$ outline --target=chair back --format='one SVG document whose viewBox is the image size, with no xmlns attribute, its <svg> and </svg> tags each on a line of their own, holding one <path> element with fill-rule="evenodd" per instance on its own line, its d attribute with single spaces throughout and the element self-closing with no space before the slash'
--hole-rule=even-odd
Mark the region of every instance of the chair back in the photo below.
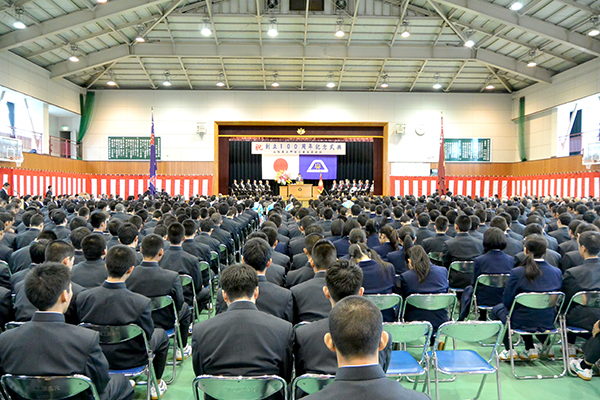
<svg viewBox="0 0 600 400">
<path fill-rule="evenodd" d="M 454 310 L 457 299 L 455 293 L 441 293 L 439 294 L 413 294 L 407 297 L 404 303 L 403 316 L 406 310 L 406 306 L 410 305 L 416 308 L 426 310 L 432 311 L 444 309 Z"/>
<path fill-rule="evenodd" d="M 170 295 L 164 295 L 166 296 L 162 296 L 154 297 L 150 298 L 152 303 L 152 311 L 154 311 L 165 308 L 171 306 L 175 309 L 174 303 Z"/>
<path fill-rule="evenodd" d="M 293 383 L 292 389 L 292 393 L 295 394 L 297 388 L 298 388 L 308 395 L 316 393 L 335 380 L 335 375 L 317 374 L 305 374 L 296 378 Z"/>
<path fill-rule="evenodd" d="M 454 339 L 466 342 L 478 342 L 486 340 L 499 334 L 503 327 L 503 324 L 499 321 L 450 321 L 441 325 L 438 330 L 438 335 L 445 335 Z"/>
<path fill-rule="evenodd" d="M 475 292 L 477 287 L 481 285 L 489 287 L 498 288 L 504 288 L 509 280 L 510 274 L 482 274 L 477 278 L 475 286 Z"/>
<path fill-rule="evenodd" d="M 272 375 L 268 375 L 256 377 L 245 377 L 241 376 L 235 377 L 230 377 L 207 375 L 202 375 L 195 378 L 193 382 L 195 400 L 201 400 L 200 391 L 217 400 L 261 400 L 281 391 L 284 391 L 284 398 L 287 399 L 287 386 L 285 380 L 278 376 Z"/>
<path fill-rule="evenodd" d="M 93 382 L 87 377 L 82 375 L 62 376 L 16 376 L 8 374 L 1 377 L 1 382 L 4 392 L 10 397 L 12 393 L 16 394 L 20 398 L 30 400 L 58 400 L 72 397 L 88 390 L 94 400 L 100 400 L 99 396 Z"/>
<path fill-rule="evenodd" d="M 443 253 L 439 252 L 432 252 L 428 253 L 428 255 L 429 259 L 435 264 L 438 265 L 442 265 L 443 261 Z"/>
<path fill-rule="evenodd" d="M 12 321 L 11 322 L 7 322 L 5 325 L 5 330 L 8 330 L 17 328 L 21 326 L 27 322 Z"/>
<path fill-rule="evenodd" d="M 565 314 L 569 311 L 569 309 L 576 304 L 581 306 L 593 308 L 600 308 L 600 291 L 582 291 L 576 293 L 570 300 L 566 309 Z"/>
<path fill-rule="evenodd" d="M 527 293 L 522 293 L 516 296 L 510 311 L 516 306 L 514 305 L 519 304 L 528 308 L 537 309 L 560 308 L 564 299 L 564 293 L 560 292 L 544 292 L 536 293 L 531 292 Z"/>
<path fill-rule="evenodd" d="M 449 268 L 450 270 L 454 270 L 465 274 L 471 274 L 471 276 L 474 272 L 474 263 L 471 261 L 455 261 L 453 262 L 452 262 Z"/>
<path fill-rule="evenodd" d="M 402 302 L 402 298 L 397 294 L 373 294 L 371 295 L 364 295 L 363 297 L 367 298 L 372 301 L 373 301 L 380 311 L 386 310 L 398 307 L 400 310 Z"/>
<path fill-rule="evenodd" d="M 391 335 L 391 340 L 395 343 L 407 343 L 419 341 L 423 341 L 422 352 L 420 360 L 422 360 L 426 357 L 426 353 L 428 348 L 433 331 L 433 328 L 430 322 L 424 321 L 415 321 L 413 322 L 395 322 L 391 323 L 385 322 L 383 324 L 383 330 L 387 332 Z"/>
<path fill-rule="evenodd" d="M 210 265 L 209 263 L 205 261 L 201 261 L 200 264 L 200 270 L 201 272 L 206 271 L 210 269 Z"/>
<path fill-rule="evenodd" d="M 142 336 L 146 345 L 146 348 L 148 348 L 146 335 L 142 328 L 137 325 L 133 324 L 119 326 L 113 325 L 100 325 L 88 323 L 81 323 L 80 326 L 98 332 L 100 337 L 99 339 L 101 344 L 116 344 L 125 342 L 137 338 L 138 336 Z"/>
<path fill-rule="evenodd" d="M 179 275 L 182 287 L 184 287 L 190 285 L 191 285 L 192 289 L 192 293 L 195 295 L 196 292 L 195 287 L 193 280 L 191 276 L 186 274 L 181 274 Z"/>
</svg>

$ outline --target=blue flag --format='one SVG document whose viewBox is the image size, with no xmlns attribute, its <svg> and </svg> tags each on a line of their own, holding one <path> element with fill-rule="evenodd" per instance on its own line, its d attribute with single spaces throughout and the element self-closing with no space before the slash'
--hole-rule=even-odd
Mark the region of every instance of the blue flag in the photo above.
<svg viewBox="0 0 600 400">
<path fill-rule="evenodd" d="M 152 112 L 151 138 L 150 147 L 150 169 L 149 190 L 151 195 L 155 195 L 156 191 L 157 166 L 156 156 L 155 137 L 153 111 Z"/>
</svg>

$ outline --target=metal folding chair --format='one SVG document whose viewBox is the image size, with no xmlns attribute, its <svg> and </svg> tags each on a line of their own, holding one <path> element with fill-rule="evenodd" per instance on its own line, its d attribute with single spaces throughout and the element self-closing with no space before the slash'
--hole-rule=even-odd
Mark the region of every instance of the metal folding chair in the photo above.
<svg viewBox="0 0 600 400">
<path fill-rule="evenodd" d="M 219 276 L 221 272 L 221 268 L 223 268 L 223 264 L 228 265 L 229 263 L 229 255 L 227 247 L 225 244 L 219 244 L 219 255 L 220 259 L 219 272 Z"/>
<path fill-rule="evenodd" d="M 475 314 L 475 318 L 478 319 L 480 310 L 485 310 L 490 311 L 497 304 L 491 305 L 486 305 L 480 304 L 477 300 L 477 294 L 478 290 L 485 290 L 488 288 L 504 288 L 506 285 L 511 274 L 481 274 L 477 279 L 474 286 L 472 298 L 471 303 L 471 313 Z"/>
<path fill-rule="evenodd" d="M 207 309 L 199 310 L 198 315 L 199 317 L 205 311 L 208 319 L 209 317 L 210 319 L 216 294 L 216 292 L 214 289 L 214 276 L 213 279 L 210 279 L 209 285 L 210 301 Z M 201 275 L 204 271 L 207 271 L 210 277 L 212 273 L 209 262 L 204 261 L 200 261 L 200 271 Z M 195 303 L 196 307 L 196 310 L 198 310 L 197 303 Z M 218 255 L 217 258 L 218 260 Z"/>
<path fill-rule="evenodd" d="M 418 376 L 425 375 L 425 379 L 423 387 L 423 392 L 427 387 L 427 393 L 431 393 L 430 392 L 429 359 L 427 353 L 427 349 L 433 330 L 432 325 L 428 322 L 423 322 L 418 321 L 407 323 L 383 323 L 383 330 L 389 333 L 394 344 L 404 345 L 398 350 L 392 350 L 391 361 L 386 373 L 388 377 L 397 377 L 399 380 L 403 375 Z M 422 341 L 423 345 L 420 359 L 416 359 L 411 353 L 406 350 L 406 343 Z M 415 378 L 413 390 L 416 390 L 419 381 Z"/>
<path fill-rule="evenodd" d="M 151 297 L 153 312 L 165 308 L 171 308 L 174 315 L 174 327 L 166 330 L 167 336 L 173 340 L 172 350 L 173 356 L 172 367 L 173 365 L 172 375 L 171 379 L 165 382 L 169 384 L 174 381 L 176 374 L 176 366 L 177 362 L 176 358 L 177 348 L 179 348 L 183 357 L 183 349 L 184 345 L 182 341 L 179 328 L 180 328 L 178 313 L 174 302 L 171 297 L 172 296 L 168 296 Z"/>
<path fill-rule="evenodd" d="M 407 297 L 404 302 L 402 312 L 402 322 L 410 322 L 405 320 L 407 306 L 409 305 L 415 308 L 431 311 L 435 311 L 444 309 L 448 309 L 449 320 L 453 320 L 453 312 L 456 306 L 457 300 L 455 293 L 440 293 L 438 294 L 413 294 Z"/>
<path fill-rule="evenodd" d="M 474 273 L 474 263 L 471 261 L 455 261 L 451 263 L 449 268 L 449 272 L 454 271 L 461 273 L 469 277 L 469 282 L 472 282 L 472 278 Z M 456 293 L 464 291 L 464 288 L 452 287 L 451 286 L 450 291 Z"/>
<path fill-rule="evenodd" d="M 539 293 L 522 293 L 516 296 L 511 307 L 505 328 L 508 333 L 509 349 L 512 355 L 514 349 L 514 345 L 512 339 L 512 335 L 516 333 L 522 336 L 526 335 L 547 334 L 548 338 L 542 349 L 542 354 L 549 350 L 552 346 L 554 342 L 554 338 L 557 334 L 560 335 L 560 339 L 563 346 L 563 355 L 565 350 L 566 339 L 563 334 L 563 329 L 556 328 L 559 317 L 559 311 L 564 299 L 564 293 L 560 292 L 543 292 Z M 555 328 L 547 331 L 534 332 L 530 332 L 519 329 L 513 329 L 511 325 L 511 318 L 517 304 L 519 305 L 533 309 L 541 310 L 546 309 L 555 309 L 556 313 L 554 320 L 554 324 Z M 563 369 L 561 373 L 557 375 L 518 375 L 515 370 L 514 357 L 510 357 L 512 373 L 518 379 L 536 379 L 559 378 L 565 375 L 567 370 L 567 365 L 563 361 Z"/>
<path fill-rule="evenodd" d="M 145 374 L 148 380 L 145 384 L 147 385 L 147 400 L 151 400 L 151 387 L 150 382 L 155 388 L 160 400 L 160 391 L 153 366 L 153 362 L 154 356 L 149 346 L 148 339 L 142 328 L 135 324 L 131 324 L 122 326 L 104 325 L 99 325 L 87 323 L 81 323 L 80 326 L 93 330 L 98 332 L 100 337 L 100 344 L 109 344 L 107 345 L 122 343 L 136 338 L 141 336 L 143 339 L 145 352 L 147 357 L 147 362 L 143 365 L 123 370 L 109 370 L 109 374 L 121 374 L 125 376 L 134 378 L 139 376 Z M 144 382 L 138 382 L 138 384 L 144 384 Z"/>
<path fill-rule="evenodd" d="M 217 400 L 261 400 L 281 391 L 284 393 L 284 400 L 287 400 L 287 385 L 284 379 L 278 376 L 272 375 L 267 375 L 255 377 L 245 377 L 241 376 L 235 377 L 231 377 L 207 375 L 202 375 L 195 378 L 193 382 L 194 396 L 196 400 L 202 400 L 201 392 Z"/>
<path fill-rule="evenodd" d="M 298 389 L 307 394 L 308 395 L 315 393 L 321 390 L 326 386 L 331 383 L 335 380 L 335 375 L 317 374 L 305 374 L 298 377 L 293 381 L 292 386 L 292 400 L 296 400 L 296 392 Z"/>
<path fill-rule="evenodd" d="M 443 266 L 443 253 L 441 252 L 429 252 L 428 255 L 430 260 L 434 265 Z"/>
<path fill-rule="evenodd" d="M 7 374 L 1 377 L 1 384 L 5 394 L 11 399 L 15 398 L 16 393 L 16 399 L 39 400 L 57 400 L 72 397 L 86 391 L 90 394 L 93 400 L 100 400 L 98 393 L 91 379 L 83 375 L 61 376 L 19 376 Z"/>
<path fill-rule="evenodd" d="M 568 361 L 569 355 L 568 350 L 567 335 L 568 333 L 577 334 L 582 334 L 591 333 L 587 330 L 582 328 L 567 325 L 567 316 L 573 309 L 578 307 L 593 308 L 600 308 L 600 291 L 582 291 L 576 293 L 571 299 L 566 307 L 563 307 L 563 311 L 560 315 L 560 325 L 563 332 L 563 336 L 565 339 L 562 346 L 563 354 L 563 359 L 566 369 L 570 375 L 574 376 L 574 375 L 568 366 Z"/>
<path fill-rule="evenodd" d="M 439 328 L 431 356 L 434 370 L 436 392 L 436 399 L 439 400 L 439 372 L 446 374 L 484 374 L 477 393 L 473 400 L 478 399 L 481 394 L 487 375 L 496 373 L 498 400 L 501 400 L 501 393 L 499 363 L 497 348 L 502 336 L 503 328 L 502 323 L 498 321 L 453 321 L 442 324 Z M 488 359 L 473 350 L 437 350 L 442 336 L 450 337 L 455 341 L 470 342 L 479 342 L 496 336 L 495 344 Z"/>
<path fill-rule="evenodd" d="M 200 315 L 197 304 L 197 300 L 195 286 L 192 277 L 186 274 L 181 274 L 179 275 L 182 287 L 186 286 L 191 285 L 193 294 L 193 299 L 192 303 L 189 307 L 195 322 L 199 321 Z"/>
<path fill-rule="evenodd" d="M 396 294 L 374 294 L 372 295 L 364 295 L 363 297 L 367 298 L 374 302 L 377 307 L 381 311 L 392 309 L 394 310 L 395 321 L 398 320 L 402 306 L 402 299 L 400 295 Z"/>
</svg>

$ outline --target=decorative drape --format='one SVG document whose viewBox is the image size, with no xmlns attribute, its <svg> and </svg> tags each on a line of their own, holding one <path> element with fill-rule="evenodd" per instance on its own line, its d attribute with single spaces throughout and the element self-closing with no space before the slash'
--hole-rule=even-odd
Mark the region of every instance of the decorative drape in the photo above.
<svg viewBox="0 0 600 400">
<path fill-rule="evenodd" d="M 527 161 L 527 156 L 525 146 L 525 97 L 521 97 L 519 100 L 519 107 L 518 130 L 518 142 L 519 154 L 521 161 Z"/>
<path fill-rule="evenodd" d="M 81 143 L 87 132 L 89 128 L 91 121 L 93 109 L 95 101 L 95 92 L 88 92 L 85 97 L 80 93 L 80 104 L 81 114 L 79 130 L 77 140 L 78 143 Z"/>
<path fill-rule="evenodd" d="M 372 181 L 373 177 L 373 141 L 369 142 L 346 142 L 346 155 L 338 156 L 337 175 L 338 179 L 349 179 L 351 182 L 353 178 L 357 180 L 362 179 L 364 182 L 367 178 Z M 382 181 L 377 183 L 381 185 Z"/>
<path fill-rule="evenodd" d="M 248 179 L 257 181 L 262 179 L 262 162 L 261 155 L 256 155 L 252 154 L 252 143 L 249 141 L 230 141 L 229 146 L 229 187 L 235 178 L 239 183 L 242 178 L 245 182 Z"/>
</svg>

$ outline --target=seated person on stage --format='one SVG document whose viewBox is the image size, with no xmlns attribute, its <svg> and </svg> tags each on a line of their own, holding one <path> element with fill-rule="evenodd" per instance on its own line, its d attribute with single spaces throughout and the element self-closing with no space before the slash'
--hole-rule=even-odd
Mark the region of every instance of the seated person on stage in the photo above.
<svg viewBox="0 0 600 400">
<path fill-rule="evenodd" d="M 136 256 L 134 250 L 124 245 L 116 245 L 111 248 L 106 257 L 106 264 L 108 272 L 108 278 L 101 286 L 87 290 L 80 294 L 77 299 L 77 310 L 80 321 L 100 325 L 122 325 L 135 324 L 144 330 L 150 349 L 154 354 L 153 364 L 158 381 L 161 395 L 167 390 L 166 382 L 161 379 L 166 365 L 169 340 L 164 330 L 159 328 L 155 329 L 152 319 L 152 305 L 150 299 L 127 289 L 125 282 L 133 270 L 136 263 Z M 107 358 L 111 369 L 127 369 L 144 365 L 147 361 L 147 357 L 141 337 L 128 342 L 101 346 Z M 157 398 L 154 385 L 152 398 Z"/>
<path fill-rule="evenodd" d="M 529 235 L 525 243 L 525 252 L 527 256 L 524 266 L 515 268 L 511 271 L 509 280 L 504 291 L 504 301 L 492 309 L 492 319 L 506 323 L 507 317 L 516 296 L 521 293 L 532 292 L 548 292 L 561 290 L 562 276 L 560 269 L 552 266 L 542 258 L 547 248 L 547 240 L 541 235 Z M 511 320 L 511 328 L 528 331 L 542 331 L 554 329 L 555 310 L 551 309 L 536 310 L 524 307 L 516 307 Z M 510 354 L 507 334 L 504 339 L 505 350 L 499 354 L 499 359 L 503 361 L 510 361 L 510 358 L 535 359 L 539 357 L 538 347 L 534 346 L 533 335 L 522 335 L 526 350 L 520 355 L 514 348 Z M 537 335 L 540 342 L 544 343 L 547 335 Z"/>
<path fill-rule="evenodd" d="M 309 400 L 334 399 L 355 400 L 362 400 L 366 398 L 381 400 L 397 400 L 430 399 L 426 394 L 406 389 L 397 382 L 386 377 L 385 373 L 378 363 L 379 352 L 385 348 L 389 338 L 387 333 L 382 330 L 382 317 L 376 305 L 370 300 L 357 296 L 349 296 L 338 302 L 332 310 L 329 319 L 329 331 L 324 338 L 325 343 L 330 350 L 336 353 L 338 364 L 335 381 L 320 391 L 305 398 Z"/>
<path fill-rule="evenodd" d="M 17 328 L 4 332 L 0 337 L 0 374 L 39 376 L 65 375 L 82 374 L 91 379 L 103 400 L 124 400 L 133 398 L 133 389 L 124 375 L 108 375 L 109 366 L 99 343 L 99 333 L 80 327 L 66 324 L 63 313 L 68 309 L 73 294 L 70 279 L 71 272 L 68 267 L 56 262 L 48 262 L 34 267 L 25 279 L 25 291 L 28 299 L 39 311 L 35 312 L 32 321 Z"/>
<path fill-rule="evenodd" d="M 296 183 L 298 184 L 302 184 L 303 183 L 303 179 L 300 173 L 298 173 L 298 175 L 296 179 Z"/>
<path fill-rule="evenodd" d="M 595 322 L 591 331 L 593 336 L 584 344 L 583 349 L 584 357 L 583 359 L 575 358 L 571 358 L 569 362 L 570 370 L 584 380 L 590 381 L 595 373 L 593 370 L 594 365 L 600 360 L 600 334 L 600 320 Z"/>
<path fill-rule="evenodd" d="M 323 340 L 324 335 L 329 332 L 329 317 L 307 324 L 297 326 L 295 330 L 294 354 L 295 358 L 296 375 L 299 376 L 306 373 L 321 374 L 335 374 L 337 367 L 337 361 L 334 353 L 327 348 Z M 322 288 L 332 307 L 343 298 L 354 295 L 362 296 L 365 288 L 362 288 L 363 274 L 359 267 L 351 264 L 346 260 L 337 260 L 326 270 L 326 286 Z M 389 364 L 391 348 L 391 340 L 388 345 L 379 355 L 379 363 L 385 371 Z"/>
<path fill-rule="evenodd" d="M 196 376 L 204 374 L 234 376 L 246 376 L 277 375 L 290 382 L 292 374 L 292 358 L 293 326 L 288 322 L 258 310 L 255 303 L 259 293 L 257 272 L 251 267 L 244 264 L 235 264 L 222 271 L 221 281 L 224 299 L 228 306 L 228 311 L 194 325 L 192 343 L 193 353 L 193 368 Z"/>
</svg>

